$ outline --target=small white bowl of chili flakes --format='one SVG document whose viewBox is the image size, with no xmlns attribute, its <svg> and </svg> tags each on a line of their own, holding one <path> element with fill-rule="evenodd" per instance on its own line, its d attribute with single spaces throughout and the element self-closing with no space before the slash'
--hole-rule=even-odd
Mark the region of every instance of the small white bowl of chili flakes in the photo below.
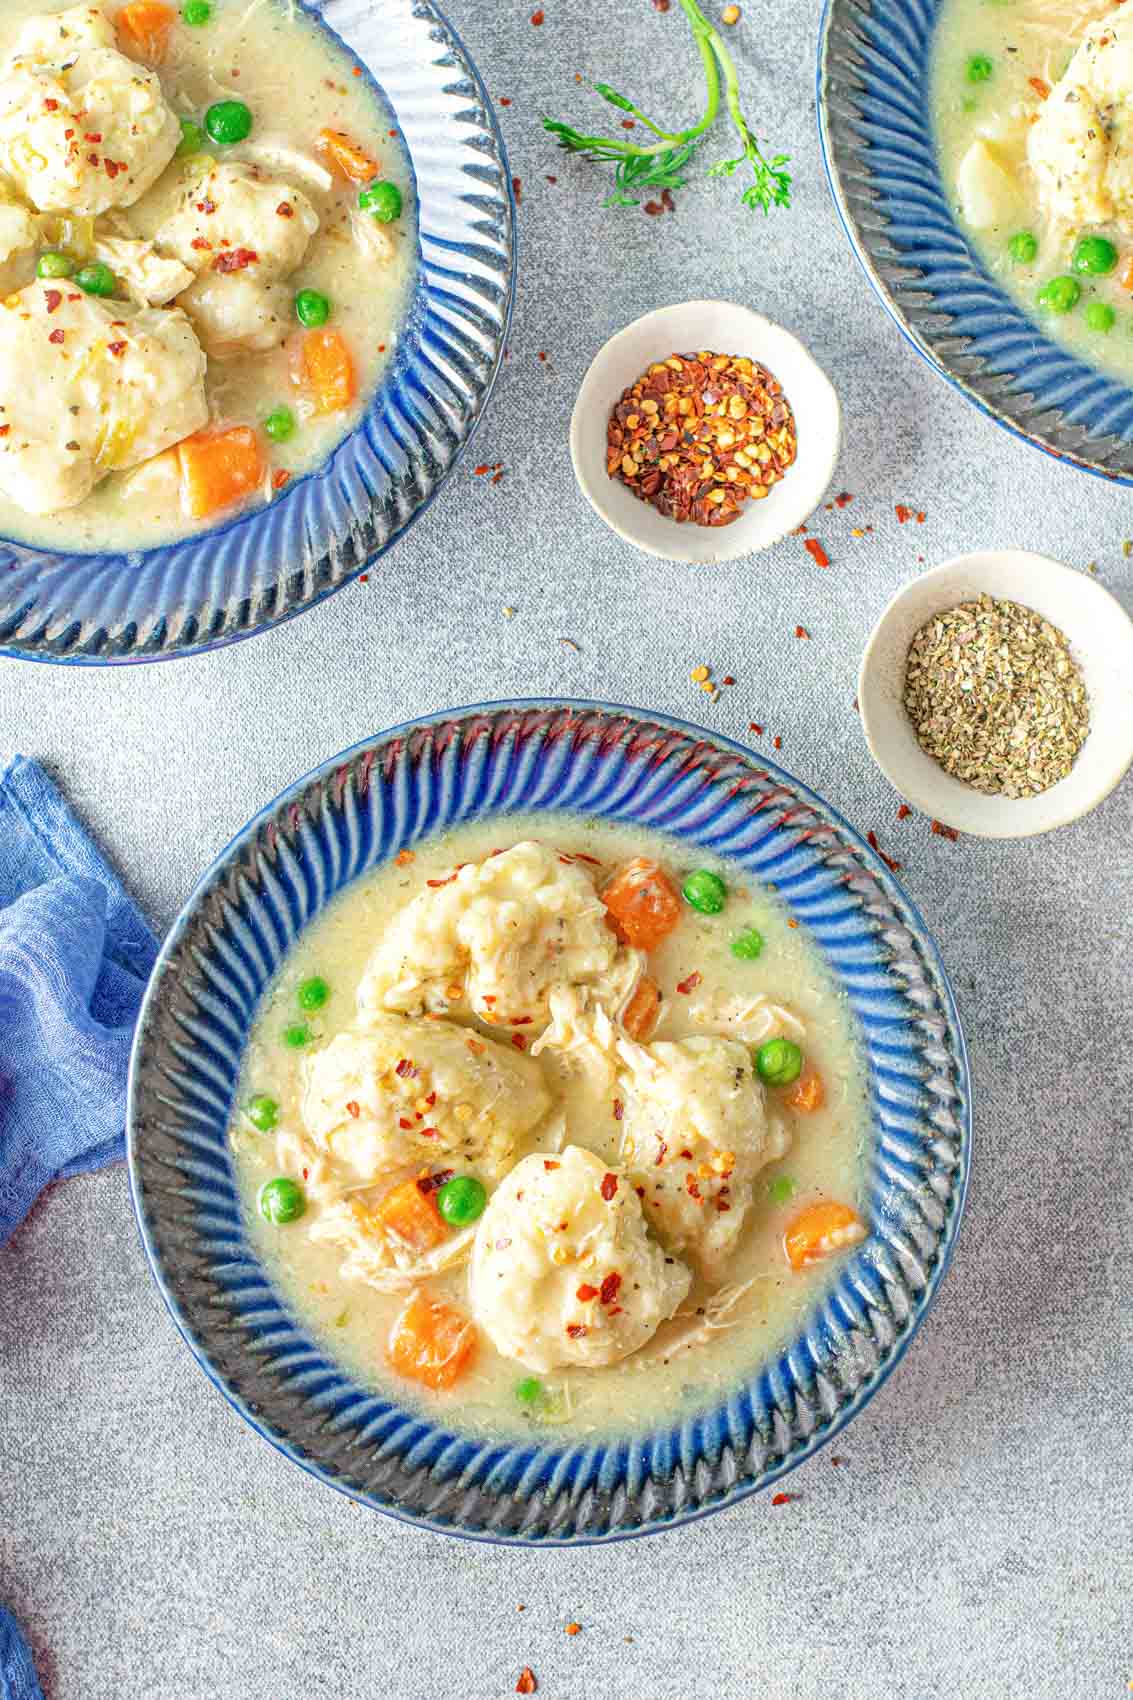
<svg viewBox="0 0 1133 1700">
<path fill-rule="evenodd" d="M 613 336 L 596 355 L 581 385 L 571 421 L 571 452 L 578 485 L 597 514 L 619 535 L 646 552 L 667 559 L 705 563 L 727 561 L 765 549 L 791 532 L 819 505 L 832 480 L 840 448 L 841 410 L 830 381 L 796 336 L 746 306 L 703 299 L 650 311 Z"/>
</svg>

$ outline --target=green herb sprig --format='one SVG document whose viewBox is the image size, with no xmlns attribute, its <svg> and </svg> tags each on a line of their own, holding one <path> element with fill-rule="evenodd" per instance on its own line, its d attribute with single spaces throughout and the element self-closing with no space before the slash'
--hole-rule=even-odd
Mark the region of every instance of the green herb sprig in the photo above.
<svg viewBox="0 0 1133 1700">
<path fill-rule="evenodd" d="M 721 36 L 694 0 L 678 0 L 693 32 L 703 67 L 706 87 L 706 110 L 697 125 L 676 132 L 663 129 L 623 95 L 604 82 L 594 85 L 595 92 L 613 107 L 630 114 L 659 139 L 647 146 L 616 138 L 584 134 L 562 121 L 543 118 L 544 128 L 556 137 L 561 148 L 600 163 L 614 165 L 614 187 L 603 205 L 623 207 L 640 205 L 640 195 L 650 190 L 680 189 L 687 185 L 686 170 L 704 137 L 719 117 L 722 98 L 743 150 L 734 158 L 719 161 L 709 167 L 706 175 L 731 177 L 748 165 L 754 177 L 741 194 L 741 203 L 766 214 L 774 207 L 789 207 L 791 184 L 788 155 L 766 158 L 741 107 L 739 81 L 734 62 Z"/>
</svg>

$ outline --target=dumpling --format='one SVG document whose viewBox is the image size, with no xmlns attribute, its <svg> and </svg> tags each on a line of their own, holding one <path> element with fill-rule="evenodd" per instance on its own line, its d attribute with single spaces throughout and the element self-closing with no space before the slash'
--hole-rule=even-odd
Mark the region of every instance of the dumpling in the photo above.
<svg viewBox="0 0 1133 1700">
<path fill-rule="evenodd" d="M 500 1353 L 542 1373 L 566 1366 L 598 1366 L 617 1362 L 647 1344 L 661 1323 L 673 1315 L 689 1290 L 691 1272 L 650 1238 L 636 1193 L 624 1172 L 611 1170 L 589 1151 L 570 1145 L 558 1155 L 534 1153 L 521 1161 L 493 1195 L 477 1228 L 470 1268 L 470 1294 L 474 1316 Z"/>
<path fill-rule="evenodd" d="M 376 1018 L 364 1031 L 346 1031 L 305 1060 L 302 1122 L 315 1145 L 346 1165 L 360 1182 L 372 1182 L 409 1165 L 456 1161 L 487 1179 L 498 1179 L 510 1166 L 519 1143 L 534 1130 L 552 1106 L 538 1064 L 511 1047 L 489 1041 L 451 1023 L 388 1016 Z"/>
<path fill-rule="evenodd" d="M 31 514 L 49 514 L 81 503 L 105 474 L 134 467 L 201 428 L 209 419 L 204 387 L 206 360 L 187 318 L 178 310 L 137 309 L 121 302 L 104 302 L 66 286 L 37 281 L 0 302 L 0 491 Z"/>
<path fill-rule="evenodd" d="M 1108 157 L 1107 129 L 1088 88 L 1071 80 L 1069 74 L 1051 90 L 1028 137 L 1028 160 L 1046 211 L 1052 216 L 1072 226 L 1106 223 L 1112 215 L 1112 203 L 1104 180 Z"/>
<path fill-rule="evenodd" d="M 482 1020 L 537 1034 L 548 1022 L 550 992 L 562 986 L 591 986 L 595 997 L 615 1008 L 627 999 L 641 973 L 642 954 L 621 947 L 607 924 L 606 911 L 584 866 L 541 844 L 528 840 L 478 863 L 465 864 L 443 881 L 433 882 L 402 910 L 371 958 L 358 991 L 359 1010 L 444 1011 L 467 1002 Z"/>
<path fill-rule="evenodd" d="M 675 1042 L 657 1042 L 644 1046 L 620 1040 L 618 1088 L 624 1099 L 621 1158 L 635 1186 L 642 1187 L 645 1218 L 672 1250 L 694 1257 L 708 1275 L 719 1273 L 742 1228 L 753 1197 L 753 1179 L 759 1169 L 782 1156 L 790 1141 L 782 1124 L 770 1116 L 749 1050 L 736 1040 L 698 1036 Z"/>
<path fill-rule="evenodd" d="M 181 140 L 180 122 L 165 101 L 158 76 L 116 50 L 113 26 L 99 7 L 81 6 L 64 12 L 32 18 L 26 23 L 7 62 L 0 70 L 0 167 L 40 211 L 62 211 L 95 217 L 114 207 L 128 207 L 138 200 L 165 170 Z"/>
<path fill-rule="evenodd" d="M 178 302 L 192 317 L 208 353 L 219 358 L 250 352 L 265 352 L 281 344 L 291 327 L 288 296 L 281 283 L 302 264 L 321 221 L 304 193 L 248 163 L 228 162 L 212 164 L 190 180 L 175 211 L 154 235 L 155 246 L 187 267 L 196 279 Z"/>
<path fill-rule="evenodd" d="M 142 306 L 159 306 L 168 303 L 185 290 L 193 280 L 193 274 L 177 260 L 157 253 L 150 242 L 111 236 L 97 235 L 94 242 L 94 256 L 110 267 L 120 284 L 124 285 L 132 300 Z"/>
</svg>

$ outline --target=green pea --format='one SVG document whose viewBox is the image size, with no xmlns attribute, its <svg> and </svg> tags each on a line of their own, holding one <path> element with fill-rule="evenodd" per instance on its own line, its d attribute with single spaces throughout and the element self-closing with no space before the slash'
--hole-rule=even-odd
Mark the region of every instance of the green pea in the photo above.
<svg viewBox="0 0 1133 1700">
<path fill-rule="evenodd" d="M 803 1055 L 799 1046 L 792 1041 L 777 1037 L 760 1046 L 756 1054 L 756 1068 L 760 1078 L 765 1084 L 775 1087 L 788 1086 L 798 1079 L 802 1069 Z"/>
<path fill-rule="evenodd" d="M 543 1396 L 544 1389 L 541 1380 L 535 1376 L 529 1376 L 522 1379 L 515 1384 L 514 1392 L 517 1402 L 523 1406 L 530 1407 L 539 1403 Z"/>
<path fill-rule="evenodd" d="M 182 13 L 183 20 L 186 25 L 193 28 L 205 27 L 211 21 L 212 13 L 212 7 L 209 0 L 186 0 Z"/>
<path fill-rule="evenodd" d="M 403 205 L 402 195 L 397 185 L 387 180 L 376 180 L 361 191 L 358 198 L 359 207 L 364 211 L 369 212 L 378 222 L 386 223 L 392 222 L 401 216 Z"/>
<path fill-rule="evenodd" d="M 1095 301 L 1088 304 L 1084 315 L 1086 326 L 1091 332 L 1108 333 L 1116 321 L 1116 313 L 1114 308 L 1105 302 Z"/>
<path fill-rule="evenodd" d="M 235 100 L 227 100 L 215 104 L 208 109 L 205 116 L 205 129 L 213 141 L 221 145 L 231 145 L 245 141 L 253 129 L 253 119 L 251 111 L 245 103 Z"/>
<path fill-rule="evenodd" d="M 1008 247 L 1009 255 L 1016 264 L 1031 264 L 1035 259 L 1038 252 L 1038 240 L 1031 231 L 1020 231 L 1011 237 Z"/>
<path fill-rule="evenodd" d="M 758 959 L 764 947 L 764 940 L 757 928 L 749 927 L 737 935 L 732 941 L 730 949 L 733 956 L 738 959 L 747 961 Z"/>
<path fill-rule="evenodd" d="M 792 1177 L 785 1175 L 779 1175 L 769 1182 L 767 1188 L 768 1195 L 772 1202 L 779 1205 L 789 1202 L 795 1195 L 798 1189 L 796 1181 Z"/>
<path fill-rule="evenodd" d="M 967 80 L 972 83 L 984 82 L 991 78 L 993 71 L 993 61 L 985 55 L 973 55 L 968 60 L 966 70 Z"/>
<path fill-rule="evenodd" d="M 456 1176 L 440 1188 L 437 1194 L 437 1207 L 442 1217 L 451 1227 L 466 1227 L 480 1218 L 487 1204 L 487 1192 L 482 1183 L 473 1176 Z"/>
<path fill-rule="evenodd" d="M 1081 287 L 1076 278 L 1064 274 L 1052 278 L 1040 288 L 1037 294 L 1037 301 L 1040 306 L 1057 314 L 1064 314 L 1071 311 L 1076 305 L 1081 296 Z"/>
<path fill-rule="evenodd" d="M 75 273 L 73 281 L 78 288 L 88 295 L 103 298 L 113 297 L 117 291 L 117 280 L 113 271 L 105 263 L 97 261 L 85 266 Z"/>
<path fill-rule="evenodd" d="M 279 1225 L 290 1223 L 302 1217 L 306 1209 L 306 1198 L 302 1187 L 288 1177 L 278 1177 L 267 1182 L 261 1187 L 258 1197 L 258 1204 L 261 1215 L 269 1222 Z"/>
<path fill-rule="evenodd" d="M 266 1094 L 257 1094 L 248 1101 L 245 1112 L 256 1128 L 267 1133 L 276 1127 L 278 1121 L 279 1109 L 277 1102 Z"/>
<path fill-rule="evenodd" d="M 68 279 L 74 271 L 74 262 L 69 256 L 57 251 L 49 251 L 42 254 L 37 263 L 37 276 L 41 279 Z"/>
<path fill-rule="evenodd" d="M 180 123 L 182 138 L 177 148 L 176 153 L 178 157 L 184 157 L 198 153 L 203 149 L 207 141 L 206 133 L 195 121 L 185 118 L 181 118 Z"/>
<path fill-rule="evenodd" d="M 1096 236 L 1085 236 L 1080 239 L 1073 250 L 1071 263 L 1075 272 L 1088 276 L 1105 275 L 1114 270 L 1118 262 L 1118 254 L 1114 244 L 1104 237 Z"/>
<path fill-rule="evenodd" d="M 283 1044 L 289 1048 L 297 1049 L 305 1047 L 311 1041 L 312 1035 L 310 1027 L 307 1023 L 291 1023 L 283 1030 L 282 1037 Z"/>
<path fill-rule="evenodd" d="M 264 429 L 269 438 L 276 442 L 286 442 L 294 435 L 296 428 L 296 420 L 291 410 L 285 406 L 281 406 L 270 413 L 264 421 Z"/>
<path fill-rule="evenodd" d="M 319 976 L 313 976 L 301 982 L 297 989 L 297 1000 L 301 1009 L 308 1012 L 319 1010 L 328 1002 L 330 995 L 330 988 L 326 980 Z"/>
<path fill-rule="evenodd" d="M 327 297 L 320 292 L 313 289 L 303 289 L 296 294 L 294 305 L 297 318 L 306 328 L 319 328 L 327 323 L 331 315 L 331 304 Z"/>
<path fill-rule="evenodd" d="M 703 869 L 692 872 L 686 879 L 682 887 L 682 894 L 686 902 L 700 913 L 717 914 L 723 910 L 727 897 L 727 889 L 723 880 L 711 870 Z"/>
</svg>

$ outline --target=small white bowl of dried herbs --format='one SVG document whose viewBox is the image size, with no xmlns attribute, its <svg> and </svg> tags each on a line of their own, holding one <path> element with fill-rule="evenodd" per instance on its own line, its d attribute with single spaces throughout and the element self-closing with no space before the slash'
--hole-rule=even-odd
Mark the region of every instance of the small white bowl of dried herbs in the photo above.
<svg viewBox="0 0 1133 1700">
<path fill-rule="evenodd" d="M 865 735 L 877 763 L 903 799 L 949 828 L 988 838 L 1021 837 L 1053 829 L 1080 818 L 1110 794 L 1133 762 L 1133 622 L 1115 598 L 1093 578 L 1044 556 L 1012 550 L 970 554 L 928 571 L 900 589 L 878 620 L 860 663 L 858 701 Z"/>
</svg>

